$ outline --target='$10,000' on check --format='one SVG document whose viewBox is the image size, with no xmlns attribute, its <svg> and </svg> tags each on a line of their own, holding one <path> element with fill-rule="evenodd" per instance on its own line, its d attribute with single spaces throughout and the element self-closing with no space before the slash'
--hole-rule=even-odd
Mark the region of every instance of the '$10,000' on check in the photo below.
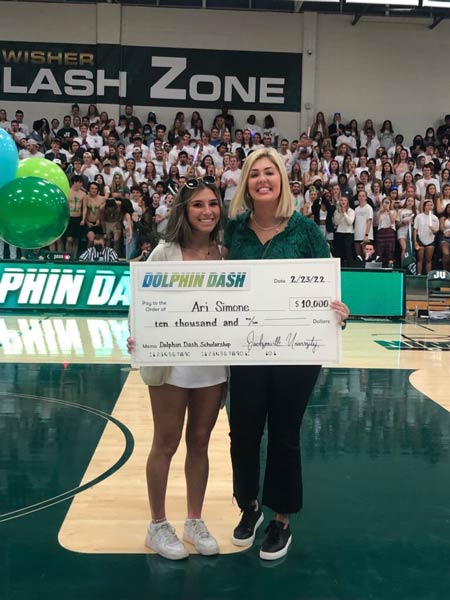
<svg viewBox="0 0 450 600">
<path fill-rule="evenodd" d="M 318 364 L 339 362 L 341 349 L 341 335 L 336 316 L 330 307 L 330 301 L 340 299 L 340 268 L 338 259 L 307 259 L 303 260 L 233 261 L 139 262 L 131 263 L 131 303 L 130 310 L 131 334 L 136 342 L 132 360 L 134 366 L 154 365 L 259 364 Z"/>
</svg>

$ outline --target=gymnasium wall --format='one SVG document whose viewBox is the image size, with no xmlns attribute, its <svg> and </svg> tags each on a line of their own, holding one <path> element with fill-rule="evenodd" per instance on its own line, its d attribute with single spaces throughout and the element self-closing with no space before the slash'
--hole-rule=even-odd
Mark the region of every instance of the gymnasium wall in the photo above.
<svg viewBox="0 0 450 600">
<path fill-rule="evenodd" d="M 168 9 L 107 4 L 66 4 L 30 2 L 0 2 L 0 42 L 43 42 L 77 44 L 81 52 L 84 44 L 116 44 L 128 46 L 290 53 L 303 55 L 302 73 L 298 75 L 302 91 L 301 104 L 298 111 L 284 112 L 275 109 L 256 111 L 250 107 L 233 111 L 238 125 L 244 123 L 248 114 L 255 111 L 259 121 L 270 111 L 282 136 L 293 138 L 310 124 L 317 110 L 323 110 L 329 119 L 335 110 L 342 112 L 344 120 L 354 117 L 360 120 L 370 116 L 378 125 L 385 117 L 393 120 L 396 131 L 404 133 L 408 140 L 417 131 L 423 133 L 425 124 L 437 124 L 445 113 L 450 112 L 446 90 L 446 63 L 450 48 L 450 23 L 445 21 L 432 31 L 428 29 L 429 21 L 406 18 L 362 18 L 356 26 L 351 26 L 351 17 L 335 15 L 266 13 L 258 12 Z M 63 103 L 9 100 L 3 86 L 4 59 L 0 56 L 0 105 L 6 108 L 10 117 L 19 105 L 25 112 L 25 121 L 29 124 L 40 116 L 61 117 L 69 110 L 70 102 Z M 176 110 L 183 110 L 169 105 L 155 106 L 135 106 L 135 112 L 143 118 L 149 110 L 155 110 L 159 121 L 170 123 Z M 117 102 L 107 104 L 98 100 L 99 106 L 116 119 L 121 111 Z M 201 108 L 206 125 L 218 111 L 214 108 Z M 212 73 L 215 64 L 205 53 L 205 67 Z M 190 116 L 193 107 L 185 107 L 186 116 Z"/>
<path fill-rule="evenodd" d="M 351 26 L 352 17 L 342 16 L 321 15 L 319 19 L 317 60 L 316 64 L 317 82 L 316 103 L 326 114 L 341 110 L 345 118 L 353 117 L 360 121 L 368 117 L 372 117 L 377 125 L 385 118 L 391 118 L 396 130 L 405 135 L 408 141 L 416 133 L 425 134 L 425 126 L 440 123 L 444 115 L 449 112 L 447 66 L 450 53 L 450 22 L 444 21 L 435 30 L 430 30 L 431 19 L 425 20 L 402 17 L 390 18 L 362 18 L 356 26 Z"/>
</svg>

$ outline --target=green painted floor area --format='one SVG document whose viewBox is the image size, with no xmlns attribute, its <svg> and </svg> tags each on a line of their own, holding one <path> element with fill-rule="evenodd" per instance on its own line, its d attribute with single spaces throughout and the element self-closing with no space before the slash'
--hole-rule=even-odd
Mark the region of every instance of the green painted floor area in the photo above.
<svg viewBox="0 0 450 600">
<path fill-rule="evenodd" d="M 152 555 L 82 555 L 66 551 L 58 545 L 57 534 L 68 509 L 70 490 L 77 488 L 128 373 L 118 365 L 0 365 L 0 600 L 157 600 L 161 599 L 210 600 L 255 600 L 263 598 L 294 600 L 448 600 L 450 591 L 450 414 L 409 386 L 407 371 L 324 369 L 305 417 L 302 433 L 305 491 L 305 510 L 292 520 L 294 541 L 288 557 L 272 564 L 259 561 L 257 546 L 244 553 L 211 558 L 195 557 L 177 564 Z M 127 446 L 123 461 L 132 450 L 133 442 L 124 428 Z M 85 411 L 79 404 L 93 408 Z"/>
</svg>

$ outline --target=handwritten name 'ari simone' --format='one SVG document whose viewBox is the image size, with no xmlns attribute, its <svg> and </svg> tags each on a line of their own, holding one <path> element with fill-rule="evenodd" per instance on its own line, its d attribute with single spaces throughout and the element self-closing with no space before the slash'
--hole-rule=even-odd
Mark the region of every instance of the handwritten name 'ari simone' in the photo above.
<svg viewBox="0 0 450 600">
<path fill-rule="evenodd" d="M 216 312 L 249 312 L 251 307 L 247 304 L 227 304 L 219 300 L 217 300 L 212 310 Z M 206 302 L 202 303 L 195 301 L 192 307 L 191 312 L 209 312 L 210 310 L 209 304 Z"/>
</svg>

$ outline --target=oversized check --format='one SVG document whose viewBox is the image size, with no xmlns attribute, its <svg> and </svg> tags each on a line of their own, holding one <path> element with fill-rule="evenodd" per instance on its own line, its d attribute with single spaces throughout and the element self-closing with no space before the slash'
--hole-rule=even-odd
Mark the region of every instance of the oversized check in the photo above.
<svg viewBox="0 0 450 600">
<path fill-rule="evenodd" d="M 258 364 L 316 364 L 340 362 L 341 334 L 336 315 L 330 308 L 331 300 L 340 299 L 340 264 L 338 259 L 305 259 L 297 260 L 235 261 L 131 262 L 131 297 L 130 312 L 131 334 L 136 343 L 133 359 L 133 366 L 155 365 Z"/>
</svg>

